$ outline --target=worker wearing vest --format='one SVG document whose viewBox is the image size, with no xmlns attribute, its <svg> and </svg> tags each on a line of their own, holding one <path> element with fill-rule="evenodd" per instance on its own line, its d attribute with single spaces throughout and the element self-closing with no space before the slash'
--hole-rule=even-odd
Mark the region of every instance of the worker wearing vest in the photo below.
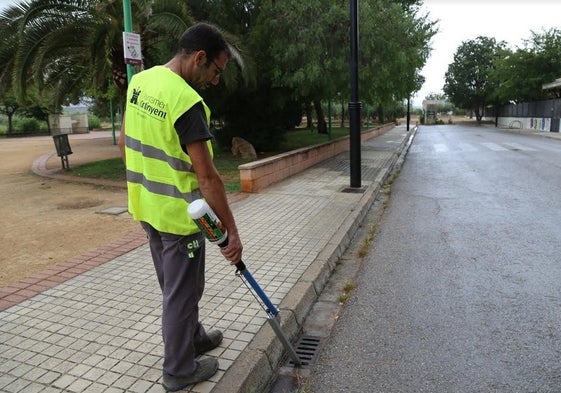
<svg viewBox="0 0 561 393">
<path fill-rule="evenodd" d="M 222 340 L 222 332 L 213 329 L 207 333 L 199 321 L 198 304 L 204 290 L 205 241 L 196 224 L 188 217 L 187 208 L 190 202 L 203 197 L 214 211 L 228 232 L 229 245 L 221 250 L 224 257 L 233 265 L 241 260 L 243 248 L 233 216 L 228 204 L 223 182 L 212 161 L 211 135 L 209 131 L 210 111 L 197 92 L 219 82 L 219 78 L 232 54 L 232 50 L 218 29 L 211 25 L 200 23 L 186 30 L 180 39 L 177 54 L 165 65 L 152 67 L 133 76 L 128 87 L 126 110 L 119 140 L 119 146 L 126 164 L 129 211 L 147 233 L 152 257 L 163 297 L 162 332 L 164 343 L 163 384 L 166 391 L 176 391 L 209 378 L 218 370 L 218 361 L 210 356 L 196 361 L 197 356 L 218 346 Z"/>
</svg>

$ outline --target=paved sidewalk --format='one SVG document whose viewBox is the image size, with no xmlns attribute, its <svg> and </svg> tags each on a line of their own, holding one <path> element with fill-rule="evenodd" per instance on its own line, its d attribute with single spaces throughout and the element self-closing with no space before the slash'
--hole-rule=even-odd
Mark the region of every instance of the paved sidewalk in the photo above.
<svg viewBox="0 0 561 393">
<path fill-rule="evenodd" d="M 87 269 L 77 269 L 69 262 L 55 281 L 37 291 L 25 294 L 29 298 L 0 311 L 0 392 L 104 392 L 163 392 L 161 382 L 162 345 L 160 331 L 160 295 L 147 246 L 140 238 L 130 238 L 105 248 L 100 256 L 90 255 L 86 260 Z M 244 262 L 275 305 L 279 306 L 284 333 L 294 341 L 307 313 L 325 284 L 338 258 L 342 255 L 391 170 L 407 150 L 414 134 L 402 125 L 362 144 L 362 192 L 347 189 L 350 184 L 348 153 L 337 156 L 261 192 L 233 202 L 232 206 L 244 245 Z M 283 347 L 266 321 L 266 314 L 257 301 L 219 253 L 218 249 L 209 244 L 207 260 L 207 286 L 199 309 L 204 326 L 224 330 L 224 342 L 209 354 L 219 359 L 220 371 L 209 381 L 192 386 L 189 392 L 259 392 L 284 360 Z M 125 242 L 129 246 L 127 252 L 119 252 Z"/>
</svg>

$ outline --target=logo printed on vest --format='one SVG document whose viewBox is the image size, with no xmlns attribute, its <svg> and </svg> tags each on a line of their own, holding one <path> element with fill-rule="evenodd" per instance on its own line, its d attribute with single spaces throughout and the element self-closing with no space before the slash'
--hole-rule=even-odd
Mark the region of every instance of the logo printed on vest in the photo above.
<svg viewBox="0 0 561 393">
<path fill-rule="evenodd" d="M 148 113 L 153 116 L 158 117 L 163 120 L 167 118 L 167 112 L 165 109 L 166 106 L 165 103 L 156 98 L 151 96 L 143 97 L 139 102 L 139 98 L 141 93 L 140 89 L 132 88 L 133 92 L 130 101 L 132 105 L 138 106 Z"/>
<path fill-rule="evenodd" d="M 198 240 L 194 240 L 186 244 L 188 250 L 190 250 L 188 254 L 189 258 L 193 258 L 194 256 L 194 250 L 196 250 L 200 247 L 199 242 Z"/>
<path fill-rule="evenodd" d="M 141 90 L 136 90 L 138 89 L 133 88 L 133 93 L 130 102 L 133 104 L 138 105 L 138 98 L 141 92 Z"/>
</svg>

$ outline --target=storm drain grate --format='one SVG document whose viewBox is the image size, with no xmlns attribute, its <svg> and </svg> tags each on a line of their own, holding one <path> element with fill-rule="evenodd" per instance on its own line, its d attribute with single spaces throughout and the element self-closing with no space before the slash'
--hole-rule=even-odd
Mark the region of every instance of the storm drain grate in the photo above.
<svg viewBox="0 0 561 393">
<path fill-rule="evenodd" d="M 308 366 L 314 363 L 321 343 L 322 339 L 318 337 L 303 335 L 299 339 L 295 346 L 295 351 L 303 367 Z M 290 359 L 289 364 L 290 366 L 294 366 L 294 362 Z"/>
</svg>

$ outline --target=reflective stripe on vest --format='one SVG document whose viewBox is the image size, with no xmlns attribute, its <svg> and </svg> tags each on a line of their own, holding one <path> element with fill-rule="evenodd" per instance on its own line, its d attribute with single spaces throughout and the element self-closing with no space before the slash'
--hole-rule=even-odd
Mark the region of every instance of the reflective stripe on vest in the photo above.
<svg viewBox="0 0 561 393">
<path fill-rule="evenodd" d="M 184 200 L 190 203 L 197 199 L 202 198 L 202 194 L 199 189 L 189 192 L 183 193 L 175 186 L 146 179 L 142 173 L 134 172 L 127 169 L 126 174 L 128 182 L 141 184 L 147 190 L 155 194 L 177 198 Z"/>
<path fill-rule="evenodd" d="M 169 166 L 175 170 L 189 172 L 193 172 L 191 164 L 187 162 L 167 155 L 164 150 L 148 145 L 143 145 L 141 141 L 133 138 L 129 136 L 126 136 L 126 146 L 131 149 L 138 152 L 142 153 L 143 157 L 152 158 L 167 162 Z"/>
</svg>

